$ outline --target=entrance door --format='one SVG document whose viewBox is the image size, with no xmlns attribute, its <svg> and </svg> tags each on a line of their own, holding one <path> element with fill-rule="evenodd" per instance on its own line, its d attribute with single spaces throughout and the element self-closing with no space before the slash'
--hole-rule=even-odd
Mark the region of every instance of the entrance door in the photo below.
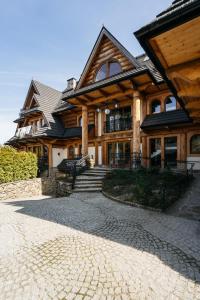
<svg viewBox="0 0 200 300">
<path fill-rule="evenodd" d="M 108 164 L 114 167 L 129 167 L 130 165 L 130 142 L 115 142 L 113 143 L 108 143 L 107 149 L 108 159 Z"/>
<path fill-rule="evenodd" d="M 167 137 L 164 139 L 165 149 L 165 164 L 166 166 L 170 166 L 175 167 L 177 164 L 177 138 L 175 137 Z"/>
<path fill-rule="evenodd" d="M 150 160 L 151 166 L 156 166 L 161 167 L 161 138 L 152 138 L 154 139 L 150 139 Z"/>
</svg>

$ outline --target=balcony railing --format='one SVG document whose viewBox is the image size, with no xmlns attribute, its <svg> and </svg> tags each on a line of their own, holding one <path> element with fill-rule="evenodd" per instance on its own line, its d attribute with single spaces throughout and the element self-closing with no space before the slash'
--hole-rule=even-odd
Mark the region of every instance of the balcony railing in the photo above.
<svg viewBox="0 0 200 300">
<path fill-rule="evenodd" d="M 31 136 L 35 133 L 36 133 L 38 129 L 37 126 L 31 125 L 29 126 L 18 128 L 15 134 L 15 137 L 19 138 L 23 138 L 26 137 Z"/>
<path fill-rule="evenodd" d="M 104 127 L 104 131 L 105 133 L 109 133 L 119 131 L 124 131 L 132 129 L 132 118 L 130 117 L 121 117 L 120 119 L 116 119 L 110 120 L 105 122 Z"/>
</svg>

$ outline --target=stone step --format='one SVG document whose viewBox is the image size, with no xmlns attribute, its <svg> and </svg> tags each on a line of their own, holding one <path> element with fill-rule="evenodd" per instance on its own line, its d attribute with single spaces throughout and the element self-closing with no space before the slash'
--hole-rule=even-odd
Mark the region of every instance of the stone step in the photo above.
<svg viewBox="0 0 200 300">
<path fill-rule="evenodd" d="M 87 185 L 92 184 L 93 185 L 98 184 L 96 185 L 101 184 L 102 184 L 102 181 L 100 180 L 96 181 L 92 180 L 87 180 L 81 181 L 83 180 L 79 181 L 76 180 L 76 184 L 83 185 Z"/>
<path fill-rule="evenodd" d="M 80 175 L 76 177 L 76 181 L 81 181 L 85 180 L 92 181 L 96 181 L 101 180 L 102 182 L 103 177 L 101 176 L 102 177 L 98 176 L 90 176 Z"/>
<path fill-rule="evenodd" d="M 90 172 L 87 171 L 85 172 L 81 175 L 90 176 L 96 176 L 103 177 L 107 174 L 106 173 L 102 173 Z"/>
<path fill-rule="evenodd" d="M 89 184 L 85 185 L 75 184 L 75 188 L 74 186 L 75 190 L 76 188 L 80 188 L 82 189 L 85 188 L 83 189 L 94 188 L 101 188 L 102 186 L 102 184 Z"/>
<path fill-rule="evenodd" d="M 102 191 L 102 188 L 100 187 L 96 187 L 98 188 L 83 188 L 85 189 L 81 188 L 76 188 L 72 191 L 75 193 L 84 192 L 98 192 Z"/>
</svg>

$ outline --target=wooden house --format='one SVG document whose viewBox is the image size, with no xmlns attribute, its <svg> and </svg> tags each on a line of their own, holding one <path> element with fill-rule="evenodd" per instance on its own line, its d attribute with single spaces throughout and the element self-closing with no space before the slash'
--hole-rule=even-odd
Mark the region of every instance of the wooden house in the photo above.
<svg viewBox="0 0 200 300">
<path fill-rule="evenodd" d="M 164 60 L 160 61 L 162 51 L 152 47 L 159 41 L 167 40 L 165 47 L 171 49 L 168 45 L 170 37 L 166 28 L 166 37 L 164 32 L 156 34 L 148 35 L 153 25 L 147 25 L 135 34 L 147 53 L 135 58 L 104 26 L 99 35 L 78 81 L 73 78 L 69 79 L 67 88 L 61 93 L 36 81 L 32 81 L 22 112 L 17 120 L 18 126 L 15 136 L 8 143 L 22 149 L 34 151 L 41 157 L 47 155 L 49 167 L 55 167 L 65 158 L 72 159 L 87 155 L 94 158 L 96 165 L 104 165 L 119 166 L 123 160 L 123 166 L 129 167 L 132 155 L 142 158 L 143 166 L 158 165 L 163 167 L 167 164 L 174 166 L 179 166 L 181 162 L 196 162 L 194 168 L 200 168 L 200 138 L 198 88 L 193 90 L 193 86 L 197 87 L 199 82 L 197 56 L 193 57 L 194 64 L 189 71 L 191 57 L 184 55 L 186 62 L 172 58 L 173 62 L 178 62 L 178 66 L 170 65 L 170 59 L 166 55 L 170 54 L 163 45 Z M 170 10 L 158 17 L 158 27 L 162 20 L 172 16 Z M 172 32 L 172 41 L 177 26 L 185 26 L 187 19 L 181 24 L 173 22 L 174 28 L 169 27 Z M 171 10 L 181 9 L 178 2 L 194 2 L 198 1 L 173 1 Z M 191 18 L 189 22 L 199 31 L 195 21 Z M 177 38 L 174 42 L 174 49 L 179 49 Z M 189 73 L 182 73 L 182 65 Z M 169 62 L 168 66 L 162 63 L 167 60 Z M 190 32 L 186 30 L 185 40 Z M 192 74 L 192 69 L 194 74 L 186 78 L 186 74 Z M 158 34 L 164 34 L 163 39 Z M 195 53 L 195 41 L 194 50 L 190 53 Z M 174 51 L 177 56 L 179 51 Z"/>
</svg>

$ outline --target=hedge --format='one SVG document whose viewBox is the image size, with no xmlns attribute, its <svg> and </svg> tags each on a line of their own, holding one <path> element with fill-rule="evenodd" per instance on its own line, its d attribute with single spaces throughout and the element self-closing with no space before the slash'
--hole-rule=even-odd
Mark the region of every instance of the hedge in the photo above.
<svg viewBox="0 0 200 300">
<path fill-rule="evenodd" d="M 37 159 L 36 155 L 30 152 L 19 152 L 13 148 L 8 146 L 0 146 L 0 183 L 12 182 L 13 181 L 24 180 L 34 178 L 37 176 Z"/>
</svg>

